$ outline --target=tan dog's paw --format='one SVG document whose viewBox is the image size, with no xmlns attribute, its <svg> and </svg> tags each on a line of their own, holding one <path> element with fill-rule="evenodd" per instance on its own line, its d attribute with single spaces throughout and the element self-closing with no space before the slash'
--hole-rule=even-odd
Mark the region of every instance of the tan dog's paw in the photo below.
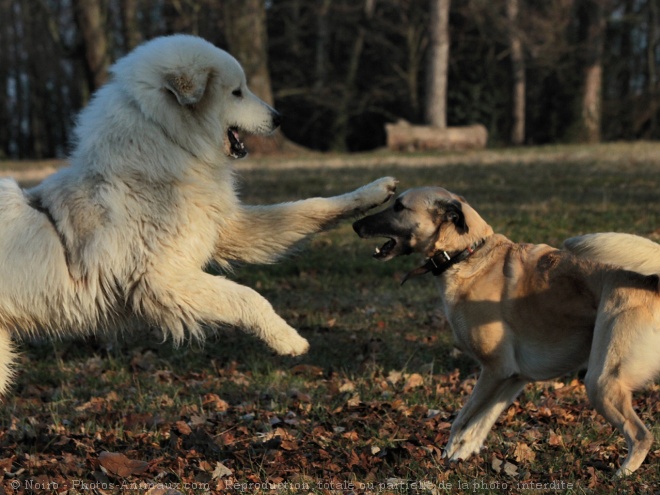
<svg viewBox="0 0 660 495">
<path fill-rule="evenodd" d="M 390 200 L 396 191 L 398 180 L 392 177 L 383 177 L 372 182 L 362 187 L 355 191 L 357 201 L 359 204 L 358 211 L 365 211 L 381 205 Z"/>
<path fill-rule="evenodd" d="M 450 441 L 443 452 L 442 458 L 447 458 L 452 462 L 457 462 L 461 460 L 466 460 L 474 454 L 478 454 L 482 448 L 482 443 L 476 440 L 469 440 L 463 439 L 456 441 Z"/>
</svg>

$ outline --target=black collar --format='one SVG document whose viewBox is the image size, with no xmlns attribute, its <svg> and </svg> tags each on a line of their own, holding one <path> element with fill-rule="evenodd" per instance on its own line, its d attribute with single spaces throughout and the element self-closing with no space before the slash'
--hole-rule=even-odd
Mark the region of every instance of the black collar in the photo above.
<svg viewBox="0 0 660 495">
<path fill-rule="evenodd" d="M 468 258 L 485 243 L 485 239 L 481 239 L 465 249 L 452 256 L 445 251 L 441 251 L 426 260 L 425 264 L 408 273 L 401 282 L 401 286 L 410 278 L 420 276 L 430 272 L 435 276 L 439 276 L 452 266 Z"/>
</svg>

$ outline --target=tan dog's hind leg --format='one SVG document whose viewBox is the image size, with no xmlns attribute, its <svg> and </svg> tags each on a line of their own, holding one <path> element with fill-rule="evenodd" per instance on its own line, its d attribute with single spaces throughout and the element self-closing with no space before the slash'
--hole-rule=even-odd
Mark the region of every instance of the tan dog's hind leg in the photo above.
<svg viewBox="0 0 660 495">
<path fill-rule="evenodd" d="M 589 397 L 596 410 L 601 414 L 613 425 L 623 433 L 629 451 L 628 455 L 616 474 L 618 476 L 625 476 L 636 470 L 643 462 L 653 442 L 653 436 L 641 421 L 632 408 L 632 392 L 628 390 L 615 378 L 611 376 L 599 379 L 597 384 L 588 381 L 587 389 Z"/>
<path fill-rule="evenodd" d="M 628 455 L 617 472 L 616 476 L 624 476 L 633 472 L 642 464 L 653 442 L 653 435 L 645 426 L 632 408 L 632 392 L 657 376 L 660 366 L 657 357 L 657 351 L 660 345 L 660 327 L 649 328 L 649 311 L 645 308 L 634 308 L 628 311 L 617 313 L 615 319 L 604 316 L 599 317 L 596 323 L 594 339 L 585 382 L 589 398 L 596 410 L 625 436 L 628 449 Z"/>
<path fill-rule="evenodd" d="M 452 425 L 449 441 L 445 449 L 444 456 L 453 462 L 462 459 L 466 459 L 471 455 L 479 452 L 488 433 L 498 417 L 513 401 L 527 382 L 516 375 L 504 376 L 500 368 L 484 367 L 481 373 L 472 393 Z"/>
</svg>

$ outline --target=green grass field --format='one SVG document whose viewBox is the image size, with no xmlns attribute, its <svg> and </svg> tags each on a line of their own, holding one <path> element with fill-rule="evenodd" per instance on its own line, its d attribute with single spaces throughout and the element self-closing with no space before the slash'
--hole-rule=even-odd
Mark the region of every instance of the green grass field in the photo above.
<svg viewBox="0 0 660 495">
<path fill-rule="evenodd" d="M 207 342 L 175 348 L 148 328 L 127 337 L 55 342 L 24 342 L 16 386 L 0 408 L 0 484 L 6 493 L 155 493 L 162 487 L 186 493 L 419 494 L 454 493 L 660 493 L 660 447 L 657 442 L 643 465 L 631 478 L 613 482 L 612 476 L 626 452 L 624 439 L 590 407 L 582 384 L 574 375 L 530 386 L 499 419 L 480 455 L 452 466 L 440 458 L 452 420 L 473 387 L 478 370 L 472 361 L 454 352 L 432 276 L 399 285 L 402 276 L 420 261 L 402 257 L 384 264 L 370 259 L 377 242 L 357 239 L 348 222 L 308 242 L 298 254 L 274 266 L 244 266 L 228 276 L 254 288 L 270 300 L 278 312 L 312 342 L 311 352 L 300 358 L 278 358 L 256 339 L 232 328 L 210 332 Z M 559 245 L 564 238 L 585 232 L 616 231 L 635 233 L 660 241 L 660 145 L 645 144 L 592 147 L 530 148 L 444 156 L 371 155 L 314 157 L 314 162 L 258 160 L 237 167 L 245 202 L 266 203 L 345 192 L 383 175 L 395 175 L 401 190 L 422 185 L 440 185 L 463 195 L 497 231 L 519 241 Z M 635 395 L 635 408 L 660 440 L 660 388 L 656 383 Z"/>
</svg>

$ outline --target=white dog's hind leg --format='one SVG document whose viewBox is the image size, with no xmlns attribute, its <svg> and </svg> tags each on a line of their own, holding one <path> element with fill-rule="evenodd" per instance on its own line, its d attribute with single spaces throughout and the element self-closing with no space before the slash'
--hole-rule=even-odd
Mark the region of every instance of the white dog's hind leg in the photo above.
<svg viewBox="0 0 660 495">
<path fill-rule="evenodd" d="M 5 395 L 12 381 L 14 374 L 14 365 L 16 358 L 14 351 L 14 344 L 8 332 L 4 329 L 0 329 L 0 395 Z"/>
<path fill-rule="evenodd" d="M 388 201 L 395 192 L 397 181 L 390 177 L 385 177 L 364 186 L 352 192 L 329 198 L 313 198 L 282 204 L 259 206 L 242 206 L 241 213 L 222 235 L 215 256 L 219 261 L 234 260 L 251 263 L 271 263 L 287 253 L 294 245 L 310 235 L 326 229 L 341 219 L 359 215 Z"/>
<path fill-rule="evenodd" d="M 150 286 L 158 287 L 160 292 L 153 295 L 156 301 L 143 301 L 141 305 L 145 308 L 154 322 L 170 330 L 175 341 L 182 341 L 184 327 L 190 329 L 196 337 L 202 338 L 201 329 L 202 324 L 235 326 L 254 334 L 261 339 L 279 354 L 288 355 L 299 355 L 308 351 L 309 344 L 275 312 L 269 302 L 255 291 L 224 278 L 201 273 L 198 277 L 176 277 L 178 282 L 174 286 L 172 277 Z M 167 286 L 165 290 L 159 288 Z"/>
<path fill-rule="evenodd" d="M 444 456 L 453 461 L 461 459 L 465 460 L 471 455 L 479 452 L 488 433 L 498 417 L 505 408 L 509 406 L 527 382 L 515 375 L 507 377 L 497 374 L 497 370 L 484 368 L 469 398 L 452 425 L 449 441 L 445 449 Z"/>
</svg>

